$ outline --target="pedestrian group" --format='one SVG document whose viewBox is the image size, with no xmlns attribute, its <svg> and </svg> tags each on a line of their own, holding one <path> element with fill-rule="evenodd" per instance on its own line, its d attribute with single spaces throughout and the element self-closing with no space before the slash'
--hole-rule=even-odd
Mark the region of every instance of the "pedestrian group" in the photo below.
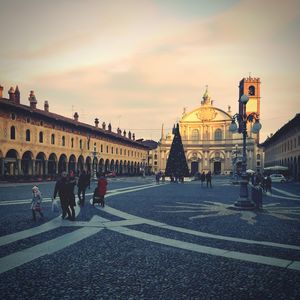
<svg viewBox="0 0 300 300">
<path fill-rule="evenodd" d="M 75 221 L 75 208 L 76 204 L 75 197 L 75 188 L 77 185 L 77 193 L 79 201 L 76 203 L 82 207 L 83 207 L 85 203 L 85 193 L 87 188 L 90 188 L 90 174 L 83 170 L 79 176 L 77 180 L 73 171 L 71 171 L 69 175 L 64 171 L 62 172 L 60 177 L 56 183 L 53 194 L 52 203 L 52 209 L 54 212 L 57 208 L 58 210 L 56 197 L 59 196 L 62 213 L 62 219 L 66 218 L 71 221 Z M 107 181 L 104 174 L 98 175 L 98 182 L 97 186 L 94 191 L 93 198 L 93 204 L 98 203 L 104 208 L 104 197 L 107 191 Z M 43 210 L 41 205 L 42 201 L 42 195 L 38 187 L 34 186 L 32 189 L 32 199 L 31 203 L 32 217 L 33 221 L 36 221 L 36 213 L 38 212 L 41 218 L 44 218 Z"/>
</svg>

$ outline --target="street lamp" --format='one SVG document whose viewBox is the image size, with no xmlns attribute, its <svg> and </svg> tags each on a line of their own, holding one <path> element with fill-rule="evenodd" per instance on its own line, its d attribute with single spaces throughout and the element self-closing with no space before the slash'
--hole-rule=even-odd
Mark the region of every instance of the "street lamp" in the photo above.
<svg viewBox="0 0 300 300">
<path fill-rule="evenodd" d="M 93 171 L 93 180 L 97 180 L 97 167 L 96 163 L 97 155 L 96 149 L 95 148 L 93 152 L 92 150 L 93 159 L 93 163 L 92 165 Z"/>
<path fill-rule="evenodd" d="M 252 132 L 256 134 L 259 132 L 262 126 L 259 122 L 259 115 L 253 112 L 247 115 L 246 110 L 246 105 L 249 99 L 247 95 L 242 95 L 240 99 L 240 103 L 242 103 L 242 111 L 236 114 L 232 117 L 232 121 L 229 127 L 229 132 L 236 133 L 237 131 L 243 135 L 243 142 L 242 165 L 242 172 L 241 176 L 239 197 L 235 204 L 236 207 L 242 209 L 254 209 L 254 203 L 248 199 L 248 182 L 246 170 L 247 168 L 246 140 L 247 136 L 247 122 L 251 122 L 251 123 L 255 122 L 252 127 Z M 238 122 L 238 127 L 236 122 L 236 121 Z"/>
</svg>

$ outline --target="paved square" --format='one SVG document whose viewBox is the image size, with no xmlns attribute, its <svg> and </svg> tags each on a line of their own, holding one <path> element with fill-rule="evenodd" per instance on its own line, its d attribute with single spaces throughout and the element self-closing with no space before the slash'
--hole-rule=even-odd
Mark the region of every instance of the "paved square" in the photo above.
<svg viewBox="0 0 300 300">
<path fill-rule="evenodd" d="M 299 283 L 300 279 L 300 186 L 296 184 L 274 185 L 273 194 L 264 196 L 264 210 L 259 212 L 237 211 L 229 208 L 237 197 L 239 187 L 231 185 L 229 177 L 214 177 L 212 189 L 201 186 L 197 180 L 181 184 L 165 183 L 157 184 L 150 178 L 119 178 L 110 180 L 105 209 L 94 207 L 87 201 L 83 208 L 76 207 L 76 222 L 70 222 L 51 212 L 51 198 L 54 183 L 41 183 L 39 189 L 43 192 L 45 219 L 32 222 L 29 208 L 31 185 L 21 185 L 14 187 L 2 185 L 0 189 L 0 235 L 0 290 L 5 299 L 268 299 L 296 299 L 300 297 Z M 92 189 L 88 193 L 87 199 L 91 199 Z"/>
</svg>

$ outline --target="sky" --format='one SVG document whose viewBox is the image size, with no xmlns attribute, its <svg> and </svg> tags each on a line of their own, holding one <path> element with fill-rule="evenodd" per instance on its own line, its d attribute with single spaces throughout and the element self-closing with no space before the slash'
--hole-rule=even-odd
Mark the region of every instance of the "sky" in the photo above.
<svg viewBox="0 0 300 300">
<path fill-rule="evenodd" d="M 4 88 L 4 96 L 8 97 L 7 90 L 18 85 L 21 93 L 21 103 L 29 106 L 28 95 L 33 89 L 38 101 L 37 107 L 43 109 L 44 100 L 49 101 L 50 111 L 69 117 L 78 112 L 80 121 L 93 125 L 95 118 L 112 124 L 113 132 L 119 127 L 123 130 L 134 132 L 137 138 L 159 140 L 163 123 L 166 134 L 180 118 L 184 108 L 190 112 L 199 106 L 207 85 L 215 106 L 226 111 L 229 104 L 233 112 L 238 110 L 238 85 L 240 80 L 250 75 L 261 79 L 261 142 L 300 112 L 300 72 L 300 0 L 275 1 L 271 0 L 121 0 L 0 0 L 0 20 L 1 36 L 0 59 L 0 83 Z"/>
</svg>

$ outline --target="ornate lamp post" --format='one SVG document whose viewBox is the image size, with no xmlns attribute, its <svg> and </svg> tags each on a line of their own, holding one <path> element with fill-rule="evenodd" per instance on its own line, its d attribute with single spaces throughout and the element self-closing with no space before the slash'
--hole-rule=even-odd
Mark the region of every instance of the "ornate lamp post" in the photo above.
<svg viewBox="0 0 300 300">
<path fill-rule="evenodd" d="M 259 122 L 259 115 L 255 113 L 251 113 L 247 115 L 246 110 L 246 105 L 249 99 L 247 95 L 242 95 L 240 99 L 240 103 L 242 104 L 242 112 L 235 114 L 232 118 L 232 122 L 229 129 L 232 133 L 236 133 L 237 131 L 243 135 L 243 141 L 242 164 L 242 172 L 241 176 L 239 197 L 235 204 L 236 207 L 242 209 L 254 209 L 254 203 L 248 199 L 248 182 L 246 170 L 247 168 L 246 140 L 247 136 L 247 122 L 251 122 L 251 123 L 255 122 L 252 127 L 252 132 L 256 134 L 259 132 L 262 126 Z M 237 127 L 236 121 L 239 123 Z"/>
</svg>

